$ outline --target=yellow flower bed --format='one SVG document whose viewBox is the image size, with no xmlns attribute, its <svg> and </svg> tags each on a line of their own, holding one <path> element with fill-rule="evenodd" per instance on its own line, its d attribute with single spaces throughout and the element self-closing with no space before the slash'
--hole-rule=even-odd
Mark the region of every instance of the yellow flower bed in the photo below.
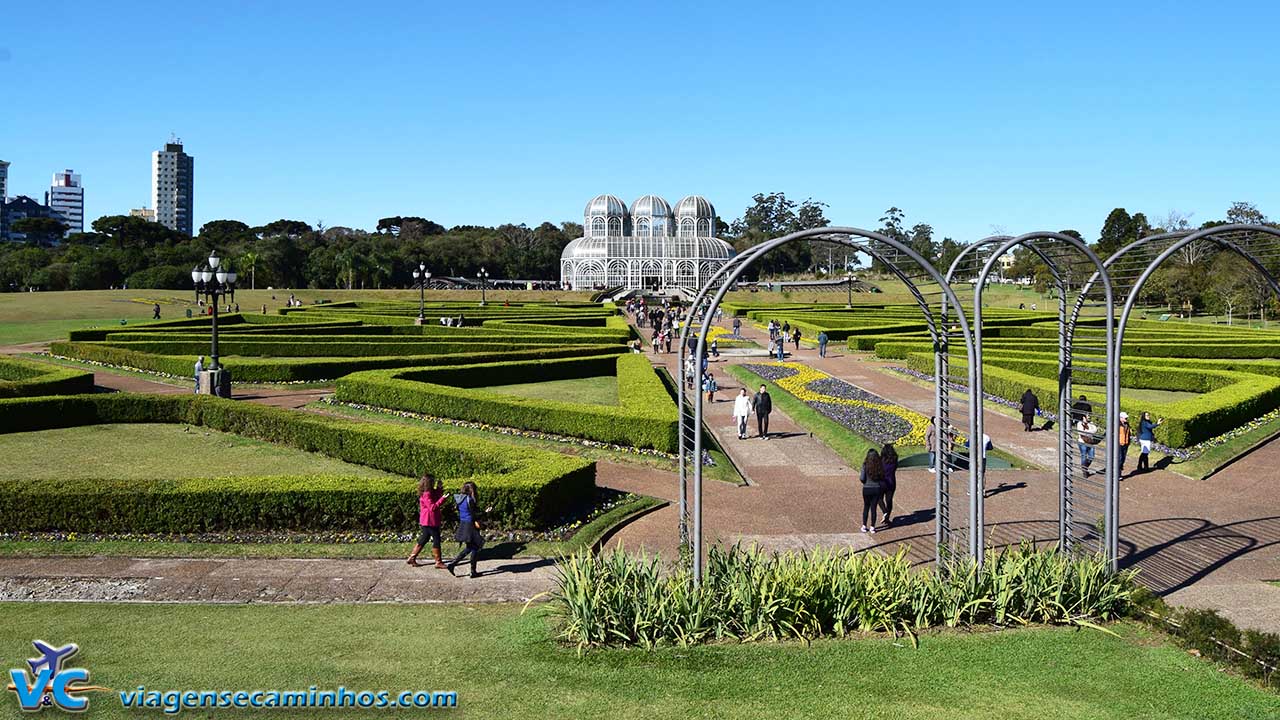
<svg viewBox="0 0 1280 720">
<path fill-rule="evenodd" d="M 796 374 L 774 381 L 778 386 L 806 403 L 818 402 L 863 407 L 895 415 L 907 421 L 911 426 L 911 431 L 895 440 L 895 444 L 907 446 L 924 445 L 929 421 L 924 415 L 893 403 L 874 403 L 866 401 L 834 397 L 817 392 L 807 388 L 812 383 L 832 376 L 803 364 L 794 362 L 772 362 L 767 365 L 796 370 Z"/>
</svg>

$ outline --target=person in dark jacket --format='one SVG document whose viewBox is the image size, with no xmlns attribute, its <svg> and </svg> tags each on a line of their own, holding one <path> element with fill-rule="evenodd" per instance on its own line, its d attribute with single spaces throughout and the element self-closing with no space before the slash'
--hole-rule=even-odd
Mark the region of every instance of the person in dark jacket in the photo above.
<svg viewBox="0 0 1280 720">
<path fill-rule="evenodd" d="M 482 513 L 478 508 L 477 488 L 474 482 L 467 481 L 462 488 L 462 492 L 454 496 L 459 516 L 459 524 L 454 538 L 464 546 L 459 554 L 446 566 L 452 576 L 456 567 L 469 553 L 470 557 L 470 578 L 480 577 L 477 571 L 478 554 L 484 544 L 484 539 L 480 531 L 481 527 L 478 518 Z M 486 508 L 483 512 L 489 512 L 492 508 Z"/>
<path fill-rule="evenodd" d="M 1092 414 L 1092 405 L 1087 399 L 1086 395 L 1081 394 L 1078 400 L 1072 406 L 1072 420 L 1073 424 L 1077 424 L 1082 420 Z"/>
<path fill-rule="evenodd" d="M 861 532 L 876 532 L 876 527 L 877 510 L 883 490 L 884 469 L 882 460 L 878 452 L 873 448 L 868 450 L 860 471 L 860 481 L 863 499 L 863 506 Z"/>
<path fill-rule="evenodd" d="M 769 416 L 772 410 L 772 403 L 770 395 L 767 391 L 766 386 L 762 384 L 758 392 L 752 397 L 752 407 L 754 408 L 757 419 L 759 438 L 768 439 L 768 434 Z"/>
<path fill-rule="evenodd" d="M 1020 408 L 1025 432 L 1031 432 L 1033 429 L 1034 420 L 1036 413 L 1039 409 L 1039 401 L 1037 396 L 1028 388 L 1021 397 Z"/>
<path fill-rule="evenodd" d="M 884 515 L 883 522 L 884 526 L 892 525 L 893 496 L 896 489 L 896 471 L 899 459 L 892 442 L 884 445 L 880 453 L 883 469 L 881 505 Z"/>
</svg>

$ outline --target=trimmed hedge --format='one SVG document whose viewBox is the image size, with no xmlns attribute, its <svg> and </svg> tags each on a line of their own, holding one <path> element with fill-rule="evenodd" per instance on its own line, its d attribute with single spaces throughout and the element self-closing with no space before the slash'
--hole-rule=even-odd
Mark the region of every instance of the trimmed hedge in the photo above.
<svg viewBox="0 0 1280 720">
<path fill-rule="evenodd" d="M 222 364 L 230 369 L 235 382 L 279 382 L 332 380 L 352 372 L 397 367 L 501 361 L 505 359 L 535 359 L 592 356 L 597 355 L 612 356 L 627 352 L 626 347 L 621 345 L 547 347 L 505 352 L 466 352 L 453 354 L 317 358 L 263 358 L 221 357 Z M 54 342 L 49 348 L 53 354 L 112 365 L 178 376 L 193 375 L 195 356 L 208 353 L 208 345 L 189 355 L 171 355 L 155 354 L 98 343 Z"/>
<path fill-rule="evenodd" d="M 1157 432 L 1157 439 L 1171 447 L 1185 447 L 1216 436 L 1227 430 L 1240 426 L 1280 406 L 1280 378 L 1226 371 L 1152 366 L 1126 363 L 1122 366 L 1121 387 L 1179 390 L 1204 393 L 1197 398 L 1162 404 L 1127 400 L 1121 392 L 1121 408 L 1135 418 L 1144 410 L 1167 420 Z M 1055 408 L 1058 403 L 1057 362 L 1045 360 L 1007 359 L 985 355 L 984 391 L 1015 402 L 1027 388 L 1033 389 L 1040 398 L 1042 407 Z M 907 353 L 907 365 L 921 372 L 933 373 L 935 359 L 931 353 Z M 952 370 L 959 371 L 968 365 L 964 357 L 952 355 L 951 362 Z"/>
<path fill-rule="evenodd" d="M 490 363 L 418 369 L 354 373 L 337 381 L 336 396 L 339 400 L 444 417 L 672 452 L 678 447 L 678 419 L 674 403 L 646 357 L 628 353 L 618 357 Z M 619 406 L 614 407 L 515 397 L 477 389 L 498 383 L 511 384 L 598 376 L 617 373 Z"/>
<path fill-rule="evenodd" d="M 24 397 L 89 393 L 94 391 L 94 373 L 15 358 L 0 358 L 0 398 Z"/>
<path fill-rule="evenodd" d="M 384 479 L 345 478 L 214 478 L 191 481 L 155 481 L 147 483 L 71 482 L 59 479 L 10 479 L 0 482 L 0 527 L 9 530 L 52 530 L 86 532 L 179 532 L 199 529 L 360 528 L 405 528 L 416 518 L 416 484 L 411 478 L 427 468 L 455 488 L 470 479 L 480 487 L 485 505 L 493 505 L 492 519 L 506 527 L 541 528 L 549 526 L 568 511 L 590 501 L 594 492 L 594 463 L 566 455 L 398 425 L 358 422 L 204 396 L 114 394 L 0 400 L 0 434 L 95 424 L 144 422 L 185 423 L 276 443 L 405 476 L 400 484 Z"/>
</svg>

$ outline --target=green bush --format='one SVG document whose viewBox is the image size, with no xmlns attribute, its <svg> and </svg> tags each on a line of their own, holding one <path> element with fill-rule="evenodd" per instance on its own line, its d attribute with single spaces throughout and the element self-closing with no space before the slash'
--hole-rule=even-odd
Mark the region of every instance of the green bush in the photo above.
<svg viewBox="0 0 1280 720">
<path fill-rule="evenodd" d="M 0 400 L 0 434 L 95 424 L 142 422 L 187 423 L 314 452 L 410 478 L 428 469 L 454 487 L 470 479 L 482 489 L 485 504 L 494 506 L 493 518 L 506 527 L 543 528 L 590 500 L 594 492 L 594 463 L 565 455 L 399 425 L 357 422 L 204 396 L 111 394 L 10 400 Z M 24 479 L 5 483 L 15 491 L 0 493 L 0 526 L 9 529 L 49 529 L 102 532 L 167 532 L 175 526 L 146 513 L 121 516 L 100 512 L 50 516 L 31 509 L 52 507 L 66 498 L 57 478 L 34 484 Z M 365 500 L 333 493 L 332 484 L 320 484 L 299 508 L 290 528 L 331 516 L 348 503 L 364 502 L 368 507 L 353 521 L 379 527 L 403 527 L 404 509 L 391 512 L 381 495 L 387 486 L 351 479 L 352 488 L 374 488 Z M 279 503 L 299 502 L 299 479 L 272 486 L 282 496 L 273 498 L 270 512 L 251 507 L 256 497 L 242 480 L 228 480 L 220 488 L 226 502 L 248 503 L 219 517 L 279 517 Z M 172 502 L 199 504 L 208 499 L 190 500 L 184 493 L 198 486 L 163 483 L 137 486 L 133 500 L 146 504 L 150 496 L 173 492 L 182 496 Z M 414 508 L 414 483 L 407 480 L 400 492 L 403 505 Z M 106 484 L 101 493 L 125 493 L 127 488 Z M 138 517 L 151 518 L 146 528 L 128 525 Z M 91 494 L 92 487 L 78 484 L 77 488 Z"/>
<path fill-rule="evenodd" d="M 331 380 L 353 372 L 384 368 L 502 361 L 506 359 L 540 359 L 602 355 L 613 356 L 626 352 L 625 345 L 598 345 L 594 346 L 564 346 L 502 352 L 469 352 L 439 355 L 413 355 L 319 358 L 268 358 L 222 357 L 221 361 L 232 373 L 235 382 L 279 382 Z M 194 354 L 184 356 L 162 355 L 86 342 L 55 342 L 49 347 L 52 354 L 111 365 L 178 376 L 193 376 L 195 356 L 207 354 L 207 344 Z"/>
<path fill-rule="evenodd" d="M 616 357 L 580 358 L 561 360 L 518 361 L 356 373 L 339 379 L 335 395 L 339 400 L 442 417 L 545 432 L 674 453 L 678 443 L 676 407 L 647 359 L 643 355 L 627 354 Z M 619 406 L 612 407 L 507 396 L 477 388 L 498 384 L 514 384 L 617 374 Z"/>
<path fill-rule="evenodd" d="M 618 549 L 599 557 L 584 553 L 574 554 L 558 567 L 557 586 L 551 595 L 553 612 L 561 618 L 560 637 L 580 647 L 688 645 L 729 639 L 744 641 L 839 637 L 862 632 L 914 632 L 928 628 L 994 624 L 1052 623 L 1069 624 L 1117 618 L 1126 613 L 1133 590 L 1131 573 L 1112 574 L 1102 558 L 1081 558 L 1025 545 L 991 554 L 982 568 L 959 562 L 949 577 L 912 567 L 904 549 L 894 556 L 821 550 L 810 553 L 767 554 L 757 549 L 711 547 L 704 583 L 695 588 L 685 567 L 665 568 L 655 559 L 638 558 Z"/>
<path fill-rule="evenodd" d="M 27 397 L 49 395 L 64 395 L 94 392 L 94 373 L 14 358 L 0 358 L 0 398 Z"/>
</svg>

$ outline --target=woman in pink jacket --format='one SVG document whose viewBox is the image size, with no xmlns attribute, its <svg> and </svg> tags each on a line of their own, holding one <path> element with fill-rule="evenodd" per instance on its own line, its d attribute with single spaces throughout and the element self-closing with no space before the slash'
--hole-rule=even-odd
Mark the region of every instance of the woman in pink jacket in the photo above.
<svg viewBox="0 0 1280 720">
<path fill-rule="evenodd" d="M 425 473 L 418 483 L 419 505 L 419 517 L 420 533 L 415 546 L 407 562 L 410 566 L 419 566 L 417 559 L 429 538 L 432 544 L 432 551 L 436 569 L 445 569 L 441 556 L 440 511 L 446 499 L 442 483 L 429 473 Z"/>
</svg>

